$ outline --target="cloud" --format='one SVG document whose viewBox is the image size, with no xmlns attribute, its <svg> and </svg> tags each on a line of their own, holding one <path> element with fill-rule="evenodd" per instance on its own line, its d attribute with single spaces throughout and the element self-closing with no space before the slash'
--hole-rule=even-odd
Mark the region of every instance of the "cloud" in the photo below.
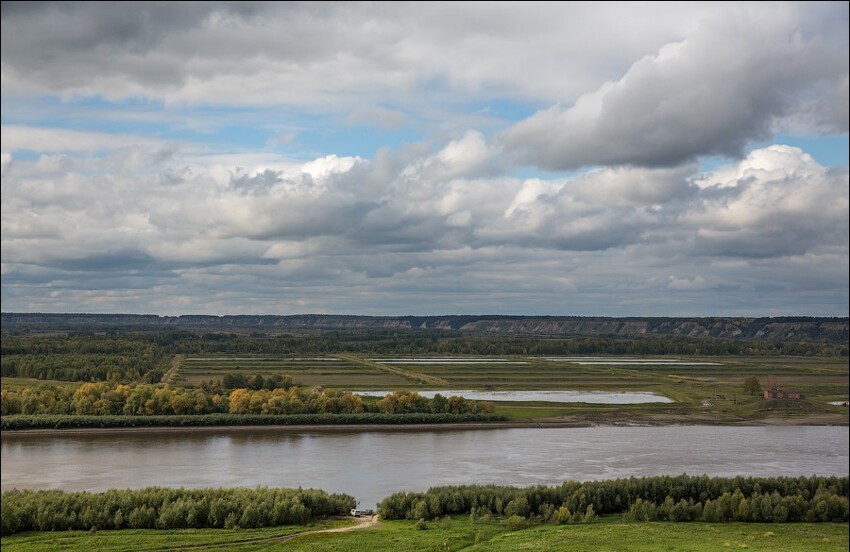
<svg viewBox="0 0 850 552">
<path fill-rule="evenodd" d="M 408 118 L 403 112 L 389 109 L 377 106 L 371 106 L 357 109 L 345 119 L 348 124 L 369 124 L 377 126 L 384 130 L 393 131 L 398 130 L 406 124 Z"/>
<path fill-rule="evenodd" d="M 582 96 L 571 106 L 554 105 L 511 127 L 502 137 L 503 148 L 520 162 L 552 170 L 566 170 L 595 165 L 673 166 L 705 155 L 740 156 L 748 142 L 768 139 L 776 122 L 804 111 L 831 116 L 830 130 L 846 132 L 846 79 L 848 63 L 847 6 L 837 4 L 812 10 L 800 5 L 785 5 L 769 12 L 759 12 L 748 6 L 708 19 L 684 41 L 667 44 L 656 53 L 638 60 L 618 81 L 606 83 L 594 92 Z M 836 93 L 821 85 L 834 81 L 836 75 L 842 75 Z"/>
<path fill-rule="evenodd" d="M 33 4 L 25 8 L 4 5 L 2 12 L 2 59 L 5 92 L 52 93 L 65 97 L 144 98 L 172 104 L 205 104 L 332 106 L 358 120 L 370 112 L 378 115 L 379 124 L 399 125 L 401 117 L 376 105 L 423 107 L 418 94 L 427 93 L 431 103 L 453 104 L 456 93 L 499 99 L 518 96 L 527 101 L 572 101 L 590 86 L 596 86 L 620 73 L 638 56 L 650 53 L 666 42 L 683 38 L 706 13 L 727 9 L 721 6 L 695 5 L 636 6 L 630 3 L 593 5 L 544 3 L 529 7 L 506 3 L 482 8 L 474 4 L 324 4 L 219 2 L 98 5 L 86 2 Z M 424 110 L 433 115 L 433 105 Z"/>
<path fill-rule="evenodd" d="M 844 3 L 686 3 L 664 4 L 604 3 L 477 4 L 315 3 L 2 3 L 2 309 L 154 312 L 261 312 L 635 314 L 847 314 L 848 167 L 823 167 L 819 149 L 848 127 L 848 9 Z M 773 144 L 780 131 L 812 151 Z"/>
<path fill-rule="evenodd" d="M 847 133 L 850 126 L 850 77 L 846 72 L 833 82 L 822 82 L 802 99 L 797 109 L 787 116 L 775 122 L 775 131 L 796 134 L 824 134 Z"/>
<path fill-rule="evenodd" d="M 94 152 L 104 150 L 113 150 L 123 147 L 136 147 L 142 145 L 154 148 L 165 148 L 169 142 L 139 135 L 81 131 L 59 128 L 42 128 L 30 126 L 3 124 L 0 131 L 4 148 L 8 150 L 26 150 L 38 152 Z"/>
<path fill-rule="evenodd" d="M 13 158 L 12 154 L 4 151 L 2 153 L 2 157 L 0 157 L 0 163 L 1 170 L 0 174 L 5 176 L 7 172 L 12 168 Z"/>
<path fill-rule="evenodd" d="M 824 298 L 846 295 L 848 195 L 847 169 L 827 169 L 797 148 L 779 145 L 757 150 L 740 162 L 703 174 L 693 165 L 671 168 L 605 168 L 570 177 L 525 179 L 488 174 L 491 149 L 476 133 L 468 133 L 434 150 L 419 144 L 364 159 L 327 156 L 305 163 L 274 162 L 274 156 L 221 156 L 182 152 L 157 160 L 143 172 L 91 174 L 86 164 L 72 164 L 63 172 L 54 170 L 58 159 L 17 160 L 2 182 L 3 309 L 111 310 L 115 311 L 200 312 L 482 312 L 520 312 L 604 314 L 705 314 L 705 305 L 735 313 L 747 308 L 774 309 L 770 302 L 799 290 L 807 298 L 787 303 L 788 313 L 813 304 L 818 312 L 837 313 Z M 812 291 L 805 264 L 818 267 L 819 291 Z M 717 290 L 740 301 L 711 302 Z M 168 302 L 168 297 L 192 298 L 191 303 Z"/>
<path fill-rule="evenodd" d="M 848 224 L 848 169 L 828 169 L 817 164 L 811 157 L 795 147 L 775 145 L 752 153 L 738 165 L 733 174 L 706 175 L 702 178 L 700 199 L 682 216 L 682 220 L 698 228 L 694 244 L 699 254 L 712 256 L 769 257 L 802 255 L 819 247 L 847 244 Z"/>
<path fill-rule="evenodd" d="M 287 146 L 294 143 L 297 138 L 297 133 L 293 131 L 287 132 L 282 132 L 275 135 L 272 140 L 274 144 L 281 146 Z"/>
<path fill-rule="evenodd" d="M 684 277 L 680 278 L 673 276 L 669 276 L 669 282 L 666 287 L 671 290 L 701 290 L 707 288 L 707 282 L 702 276 L 698 275 L 691 278 Z"/>
</svg>

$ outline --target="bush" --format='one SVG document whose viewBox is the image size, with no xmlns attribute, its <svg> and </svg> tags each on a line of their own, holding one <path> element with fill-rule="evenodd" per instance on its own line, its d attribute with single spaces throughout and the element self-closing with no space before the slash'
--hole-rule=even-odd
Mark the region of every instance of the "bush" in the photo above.
<svg viewBox="0 0 850 552">
<path fill-rule="evenodd" d="M 572 514 L 569 508 L 565 506 L 561 506 L 555 513 L 553 517 L 554 521 L 558 524 L 565 524 L 569 523 L 571 518 Z"/>
<path fill-rule="evenodd" d="M 504 523 L 506 528 L 511 531 L 521 530 L 529 526 L 528 520 L 522 516 L 518 515 L 512 515 L 506 519 Z"/>
</svg>

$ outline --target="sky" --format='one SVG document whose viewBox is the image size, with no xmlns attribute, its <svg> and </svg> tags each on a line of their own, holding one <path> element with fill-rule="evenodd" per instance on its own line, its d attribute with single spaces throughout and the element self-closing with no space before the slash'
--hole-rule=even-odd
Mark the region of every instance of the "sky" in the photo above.
<svg viewBox="0 0 850 552">
<path fill-rule="evenodd" d="M 8 2 L 2 1 L 2 311 L 180 314 L 478 314 L 616 316 L 848 316 L 848 2 L 523 3 Z"/>
</svg>

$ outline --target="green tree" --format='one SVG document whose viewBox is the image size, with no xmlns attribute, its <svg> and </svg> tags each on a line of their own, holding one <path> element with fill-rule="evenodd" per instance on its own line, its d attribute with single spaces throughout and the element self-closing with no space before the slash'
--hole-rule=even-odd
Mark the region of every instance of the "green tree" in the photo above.
<svg viewBox="0 0 850 552">
<path fill-rule="evenodd" d="M 748 376 L 744 381 L 743 387 L 745 392 L 751 395 L 757 395 L 761 391 L 762 387 L 757 377 L 755 376 Z"/>
</svg>

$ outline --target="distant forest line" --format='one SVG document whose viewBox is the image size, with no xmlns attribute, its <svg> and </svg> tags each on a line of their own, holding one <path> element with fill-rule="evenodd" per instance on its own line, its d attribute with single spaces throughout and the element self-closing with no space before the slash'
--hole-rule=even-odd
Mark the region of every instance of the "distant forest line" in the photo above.
<svg viewBox="0 0 850 552">
<path fill-rule="evenodd" d="M 5 334 L 51 331 L 145 331 L 188 330 L 196 332 L 226 332 L 278 334 L 288 332 L 321 331 L 351 332 L 410 331 L 434 332 L 451 335 L 499 335 L 559 337 L 594 337 L 617 338 L 666 337 L 703 339 L 708 338 L 750 341 L 807 342 L 812 341 L 846 345 L 850 336 L 848 317 L 633 317 L 523 316 L 482 315 L 410 316 L 299 315 L 236 315 L 220 316 L 198 315 L 167 316 L 123 314 L 23 313 L 1 313 L 0 326 Z"/>
<path fill-rule="evenodd" d="M 372 355 L 584 355 L 660 355 L 848 357 L 848 345 L 823 342 L 792 342 L 706 338 L 701 339 L 666 336 L 649 336 L 641 338 L 551 338 L 527 336 L 498 336 L 427 331 L 398 331 L 380 330 L 277 335 L 220 333 L 200 334 L 184 330 L 143 333 L 112 331 L 99 334 L 84 330 L 61 335 L 14 335 L 4 332 L 0 351 L 2 376 L 71 381 L 94 381 L 111 380 L 153 383 L 161 381 L 174 355 L 207 355 L 230 354 L 275 355 L 341 353 L 345 352 Z"/>
</svg>

